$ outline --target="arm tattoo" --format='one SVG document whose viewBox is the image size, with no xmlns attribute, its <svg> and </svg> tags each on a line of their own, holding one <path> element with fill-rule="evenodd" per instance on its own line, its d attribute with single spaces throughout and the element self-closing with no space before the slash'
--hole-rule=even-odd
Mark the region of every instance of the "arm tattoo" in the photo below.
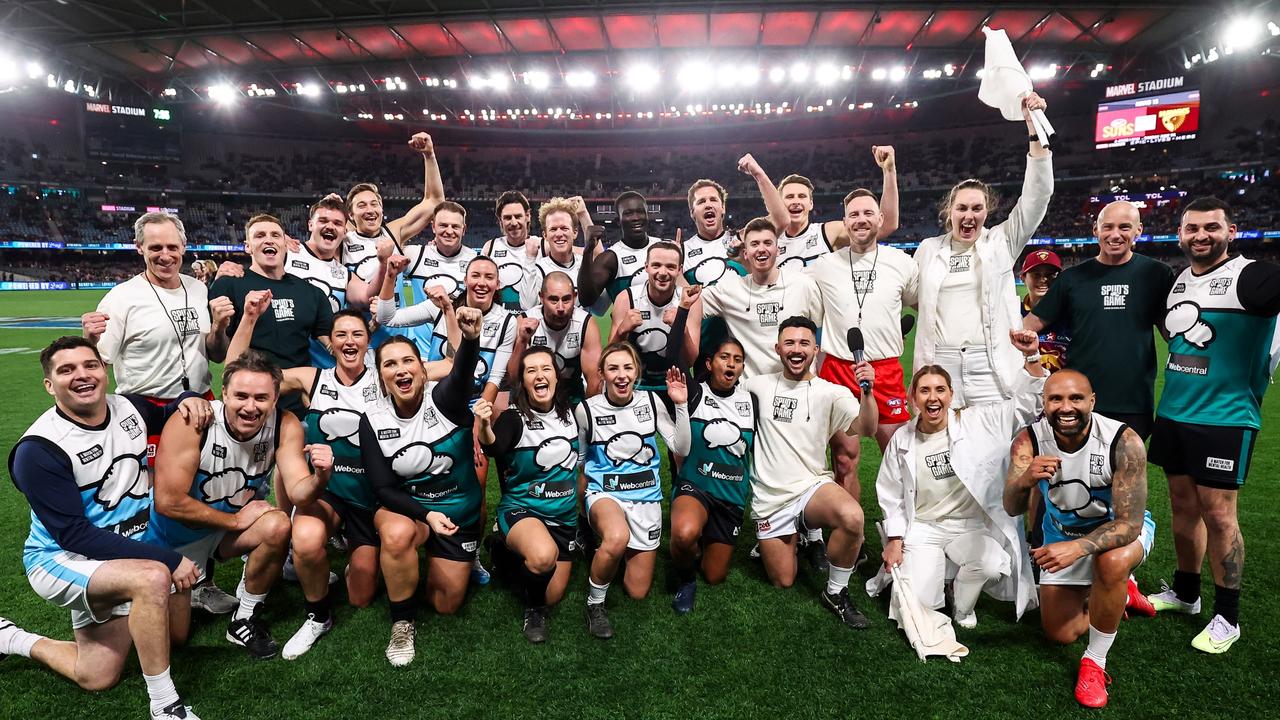
<svg viewBox="0 0 1280 720">
<path fill-rule="evenodd" d="M 1142 526 L 1147 496 L 1146 457 L 1145 447 L 1132 429 L 1126 429 L 1122 436 L 1118 462 L 1112 481 L 1112 499 L 1114 519 L 1102 525 L 1078 541 L 1088 554 L 1096 554 L 1127 545 L 1137 538 Z"/>
<path fill-rule="evenodd" d="M 1003 504 L 1007 513 L 1011 516 L 1016 516 L 1024 514 L 1028 508 L 1030 489 L 1020 487 L 1020 480 L 1029 468 L 1033 459 L 1032 446 L 1025 428 L 1015 438 L 1010 451 L 1011 461 L 1006 478 L 1006 483 L 1003 498 Z"/>
</svg>

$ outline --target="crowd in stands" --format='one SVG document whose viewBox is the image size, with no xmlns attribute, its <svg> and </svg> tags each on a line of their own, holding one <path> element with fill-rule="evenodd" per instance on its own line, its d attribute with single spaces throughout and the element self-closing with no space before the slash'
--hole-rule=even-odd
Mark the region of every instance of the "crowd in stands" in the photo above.
<svg viewBox="0 0 1280 720">
<path fill-rule="evenodd" d="M 729 188 L 729 226 L 740 227 L 763 210 L 752 180 L 734 169 L 741 152 L 750 151 L 775 180 L 796 171 L 815 180 L 815 216 L 831 220 L 839 198 L 853 186 L 878 188 L 879 174 L 868 148 L 875 142 L 894 142 L 900 162 L 901 227 L 892 240 L 910 243 L 936 233 L 938 191 L 966 174 L 995 183 L 1003 196 L 998 216 L 1009 212 L 1023 173 L 1023 149 L 999 133 L 1005 129 L 997 126 L 964 133 L 915 133 L 908 136 L 766 143 L 759 147 L 731 145 L 578 148 L 440 147 L 439 151 L 447 196 L 461 201 L 469 210 L 467 243 L 475 247 L 500 234 L 489 201 L 505 189 L 519 189 L 536 200 L 558 195 L 584 195 L 594 210 L 625 189 L 637 189 L 661 207 L 654 217 L 663 236 L 693 229 L 682 198 L 691 180 L 708 174 Z M 194 137 L 188 144 L 186 163 L 179 165 L 118 165 L 77 158 L 75 149 L 9 139 L 0 140 L 0 241 L 53 241 L 71 244 L 132 242 L 132 220 L 148 205 L 163 204 L 176 209 L 186 225 L 190 245 L 240 243 L 245 220 L 266 207 L 281 218 L 294 238 L 305 235 L 305 207 L 319 195 L 363 181 L 378 182 L 393 218 L 420 198 L 422 166 L 416 155 L 397 147 L 304 141 L 286 144 L 248 136 L 235 141 L 240 151 L 229 150 L 230 138 Z M 1237 127 L 1207 140 L 1096 152 L 1091 146 L 1088 127 L 1068 117 L 1058 130 L 1067 139 L 1055 148 L 1056 193 L 1038 235 L 1059 238 L 1088 236 L 1099 206 L 1090 202 L 1091 195 L 1179 189 L 1194 195 L 1216 195 L 1232 202 L 1240 228 L 1265 230 L 1280 227 L 1280 166 L 1266 164 L 1270 148 L 1280 147 L 1280 123 L 1268 117 L 1253 128 Z M 1149 233 L 1172 233 L 1178 206 L 1172 203 L 1144 209 L 1144 224 Z M 103 212 L 103 204 L 136 206 L 136 212 Z M 111 279 L 112 269 L 96 265 L 89 273 Z M 610 226 L 608 213 L 596 219 Z"/>
</svg>

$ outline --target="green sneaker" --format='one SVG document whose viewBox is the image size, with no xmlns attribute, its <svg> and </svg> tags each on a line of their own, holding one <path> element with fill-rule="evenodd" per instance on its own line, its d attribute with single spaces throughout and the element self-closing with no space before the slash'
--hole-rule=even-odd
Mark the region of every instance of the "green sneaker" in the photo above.
<svg viewBox="0 0 1280 720">
<path fill-rule="evenodd" d="M 1195 615 L 1201 613 L 1201 600 L 1197 599 L 1194 603 L 1188 603 L 1178 598 L 1177 594 L 1162 579 L 1161 583 L 1162 591 L 1158 593 L 1146 596 L 1148 600 L 1152 605 L 1156 613 L 1173 612 Z"/>
<path fill-rule="evenodd" d="M 1221 654 L 1227 652 L 1234 643 L 1240 638 L 1241 634 L 1239 626 L 1233 625 L 1219 615 L 1215 615 L 1208 625 L 1191 642 L 1192 647 L 1203 652 L 1211 654 Z"/>
</svg>

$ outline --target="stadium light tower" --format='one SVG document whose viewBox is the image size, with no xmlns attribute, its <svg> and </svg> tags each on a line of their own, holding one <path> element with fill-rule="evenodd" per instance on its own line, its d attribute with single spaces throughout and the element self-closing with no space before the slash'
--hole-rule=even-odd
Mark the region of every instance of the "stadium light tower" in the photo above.
<svg viewBox="0 0 1280 720">
<path fill-rule="evenodd" d="M 218 84 L 209 87 L 207 92 L 210 99 L 220 104 L 224 104 L 232 102 L 235 96 L 235 92 L 229 85 L 223 84 Z"/>
<path fill-rule="evenodd" d="M 1229 22 L 1226 26 L 1222 41 L 1225 48 L 1249 48 L 1256 44 L 1262 34 L 1263 26 L 1261 22 L 1255 18 L 1249 17 L 1237 17 Z"/>
<path fill-rule="evenodd" d="M 527 85 L 536 90 L 544 90 L 548 88 L 550 84 L 550 77 L 547 72 L 540 70 L 529 70 L 524 75 L 524 80 Z"/>
<path fill-rule="evenodd" d="M 660 81 L 659 73 L 654 67 L 646 64 L 629 66 L 623 74 L 627 87 L 637 92 L 648 92 L 657 86 Z"/>
<path fill-rule="evenodd" d="M 570 71 L 565 76 L 565 81 L 568 86 L 572 88 L 588 88 L 594 86 L 596 82 L 596 75 L 588 70 Z"/>
</svg>

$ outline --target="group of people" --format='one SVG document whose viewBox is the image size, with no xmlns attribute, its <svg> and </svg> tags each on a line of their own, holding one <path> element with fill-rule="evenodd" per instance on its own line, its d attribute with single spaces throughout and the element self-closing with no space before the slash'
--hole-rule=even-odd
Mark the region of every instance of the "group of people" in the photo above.
<svg viewBox="0 0 1280 720">
<path fill-rule="evenodd" d="M 178 217 L 148 212 L 134 224 L 144 272 L 111 290 L 83 320 L 83 336 L 57 339 L 40 356 L 53 404 L 15 444 L 8 466 L 33 510 L 23 561 L 33 590 L 72 613 L 73 642 L 40 637 L 0 618 L 0 653 L 27 656 L 93 690 L 114 685 L 135 646 L 155 718 L 195 718 L 169 677 L 170 648 L 188 637 L 192 607 L 231 615 L 225 638 L 259 658 L 300 658 L 334 626 L 331 545 L 348 554 L 343 580 L 350 605 L 366 607 L 384 587 L 390 609 L 389 663 L 412 663 L 420 594 L 437 614 L 456 613 L 472 584 L 489 582 L 479 554 L 524 603 L 523 634 L 532 643 L 547 641 L 550 610 L 565 597 L 577 553 L 588 557 L 585 626 L 595 638 L 612 638 L 607 593 L 617 578 L 631 599 L 649 594 L 665 523 L 675 575 L 674 611 L 693 612 L 699 582 L 722 583 L 748 518 L 768 581 L 789 588 L 804 565 L 827 578 L 819 600 L 848 628 L 868 627 L 848 588 L 865 549 L 858 438 L 874 438 L 884 454 L 874 486 L 882 517 L 882 574 L 906 579 L 920 607 L 945 609 L 961 629 L 975 627 L 980 593 L 1013 602 L 1017 616 L 1039 605 L 1046 636 L 1063 644 L 1088 634 L 1074 695 L 1086 707 L 1106 705 L 1106 657 L 1124 613 L 1200 612 L 1200 568 L 1207 553 L 1216 588 L 1213 619 L 1192 645 L 1219 654 L 1239 638 L 1238 603 L 1244 550 L 1235 508 L 1256 439 L 1280 304 L 1280 266 L 1230 256 L 1231 208 L 1210 197 L 1186 203 L 1177 233 L 1191 266 L 1180 275 L 1132 251 L 1142 227 L 1137 206 L 1109 204 L 1097 218 L 1098 258 L 1064 271 L 1053 251 L 1032 249 L 1021 266 L 1028 295 L 1020 300 L 1012 271 L 1051 201 L 1052 155 L 1037 142 L 1028 113 L 1046 104 L 1033 93 L 1024 102 L 1030 139 L 1022 193 L 1006 221 L 987 228 L 996 195 L 981 180 L 960 181 L 940 204 L 941 235 L 924 240 L 914 257 L 880 242 L 898 226 L 894 148 L 873 147 L 885 188 L 849 192 L 839 221 L 811 222 L 813 183 L 795 174 L 775 184 L 749 154 L 738 165 L 757 182 L 768 215 L 727 229 L 724 188 L 706 178 L 687 193 L 694 236 L 651 237 L 646 198 L 629 191 L 615 200 L 621 239 L 606 248 L 582 198 L 550 198 L 537 209 L 542 236 L 532 235 L 532 206 L 520 192 L 503 193 L 494 206 L 504 234 L 476 250 L 465 245 L 466 209 L 445 198 L 431 137 L 419 132 L 408 144 L 424 158 L 424 197 L 403 218 L 387 221 L 376 185 L 362 183 L 311 207 L 306 241 L 291 240 L 277 218 L 257 214 L 244 228 L 248 263 L 201 269 L 212 285 L 182 274 L 185 234 Z M 1153 459 L 1169 476 L 1178 564 L 1173 587 L 1146 598 L 1131 577 L 1156 536 L 1147 508 L 1147 436 Z M 305 599 L 301 626 L 280 649 L 262 618 L 262 602 L 281 575 L 298 580 Z M 245 559 L 234 596 L 212 585 L 212 563 Z M 1171 348 L 1160 406 L 1154 406 L 1155 328 Z M 914 318 L 914 357 L 909 386 L 900 363 Z M 496 508 L 485 507 L 489 461 L 501 485 Z M 224 363 L 220 397 L 212 396 L 211 363 Z"/>
</svg>

